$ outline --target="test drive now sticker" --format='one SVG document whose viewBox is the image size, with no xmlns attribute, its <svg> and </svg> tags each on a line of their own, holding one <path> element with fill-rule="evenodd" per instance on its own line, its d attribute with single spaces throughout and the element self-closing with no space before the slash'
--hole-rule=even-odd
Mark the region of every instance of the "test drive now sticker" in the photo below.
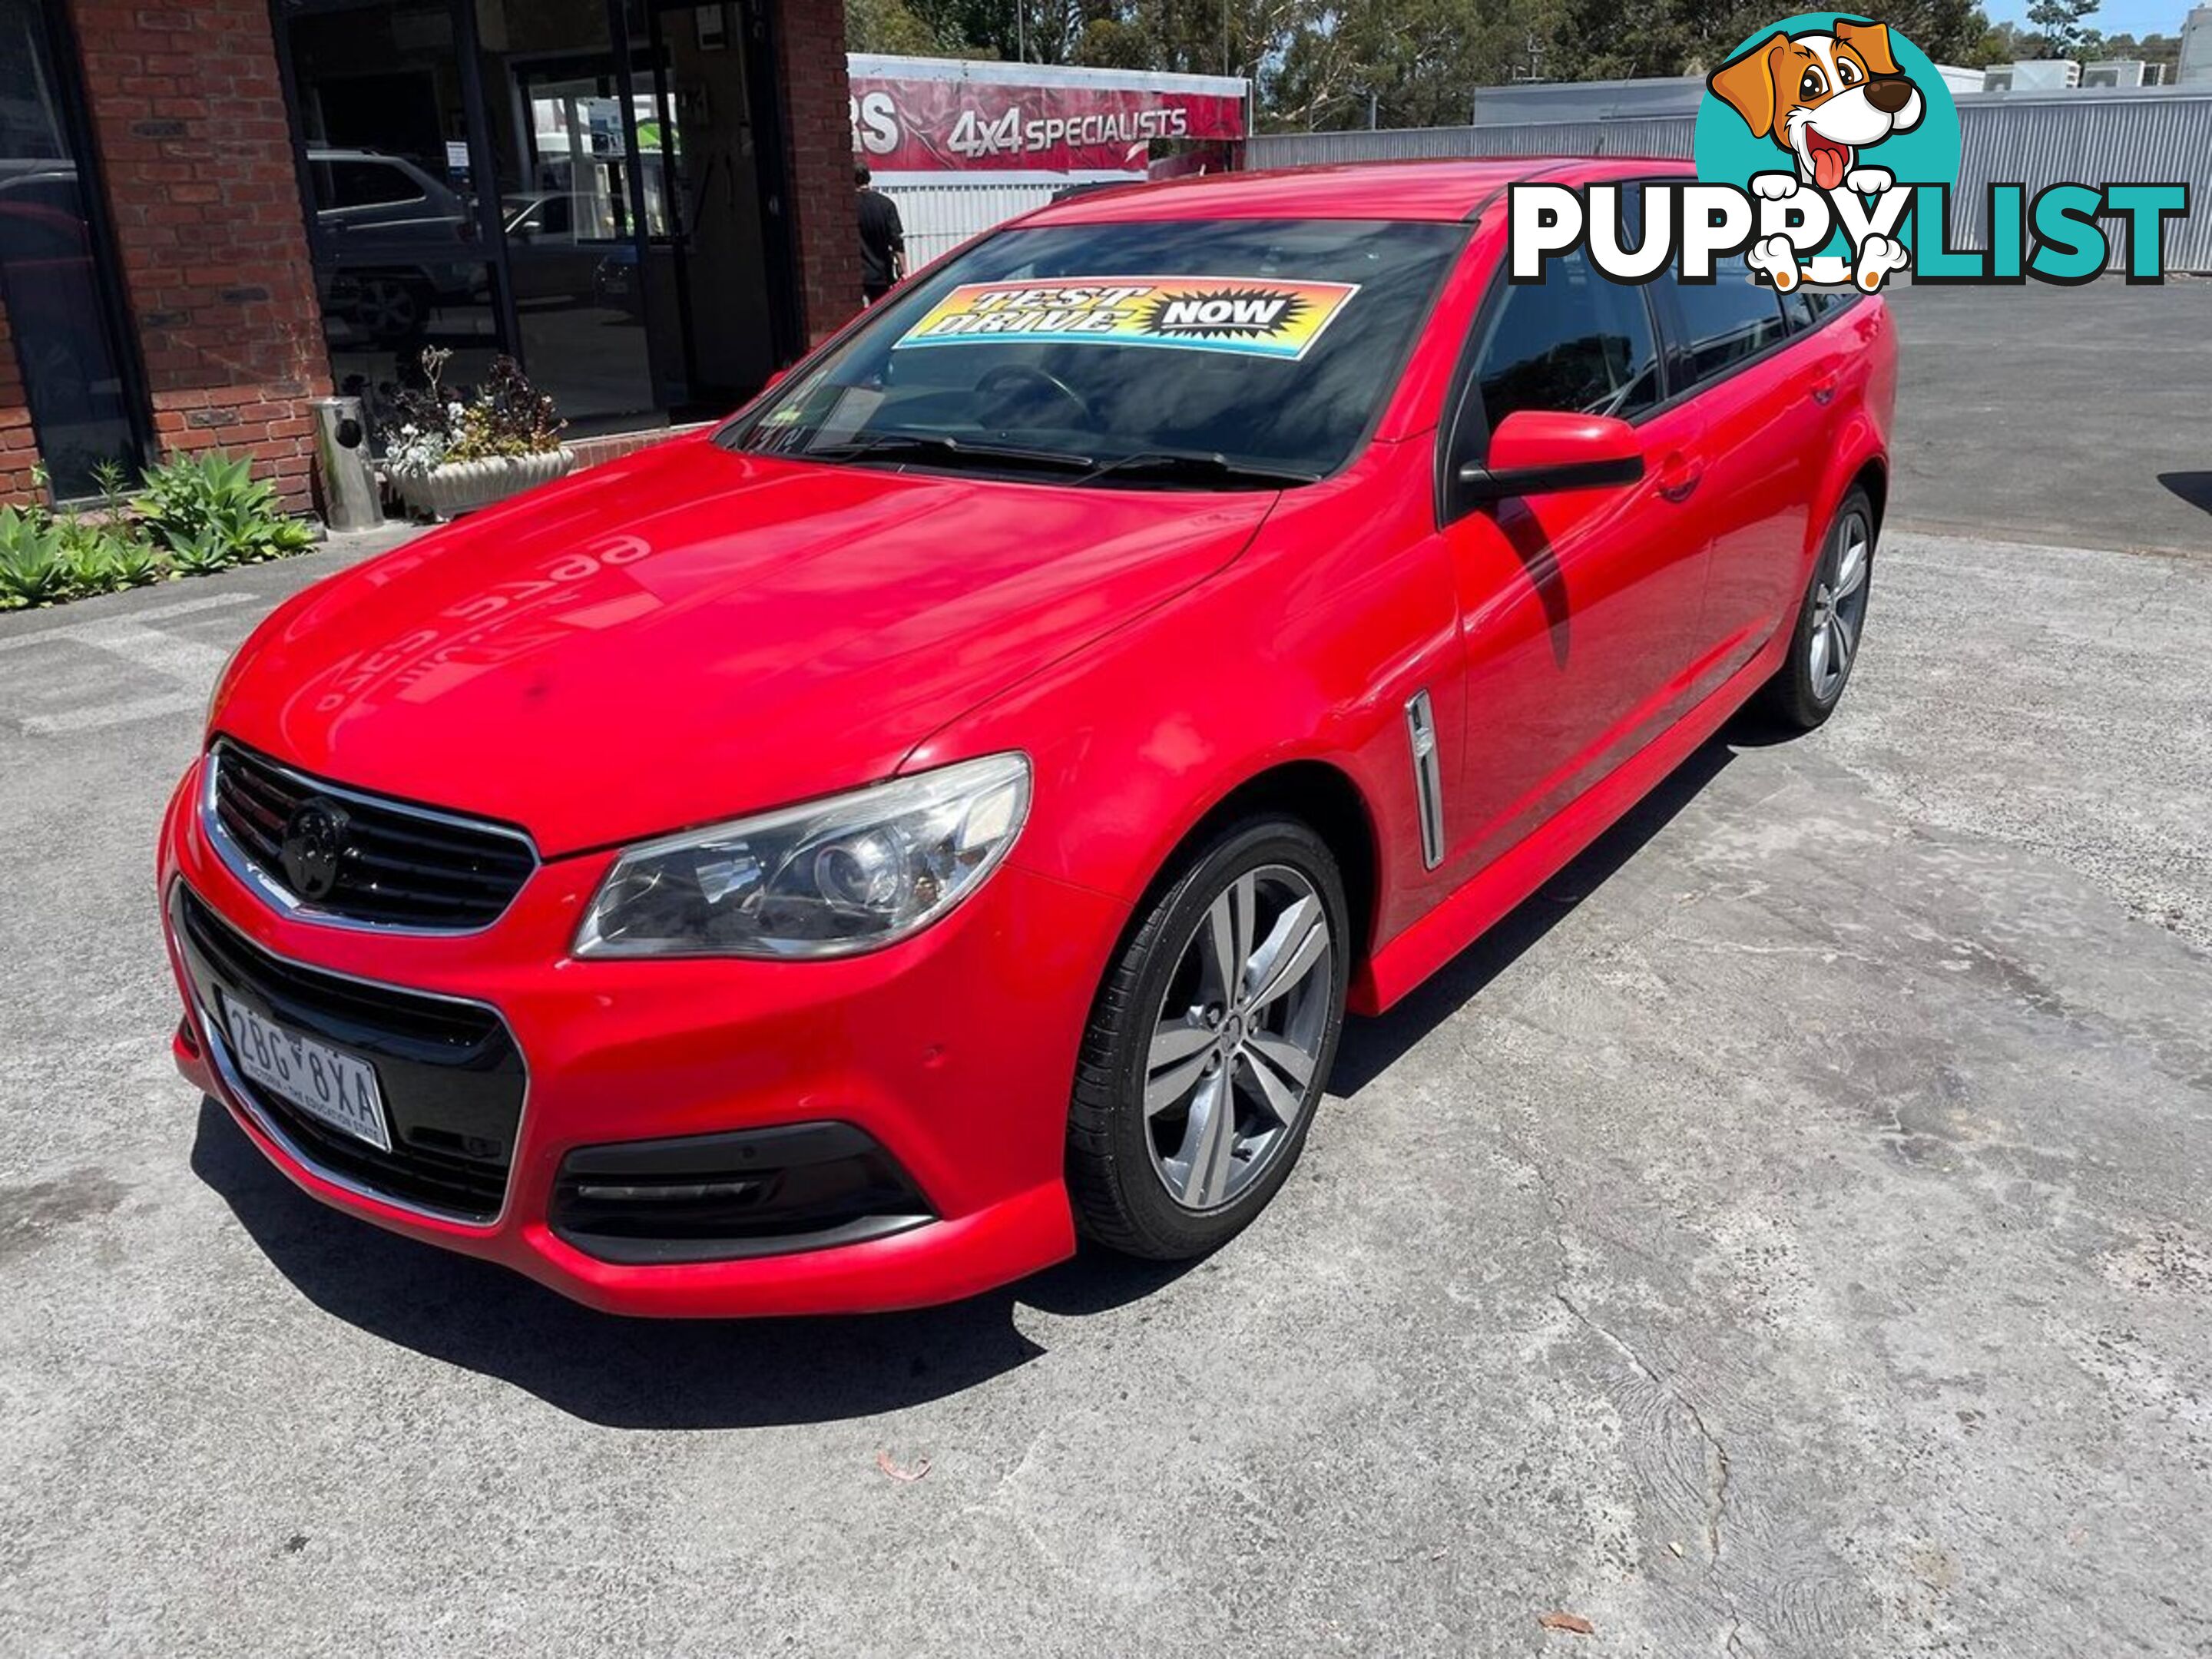
<svg viewBox="0 0 2212 1659">
<path fill-rule="evenodd" d="M 1201 276 L 1070 279 L 1049 284 L 1012 283 L 963 284 L 953 289 L 896 343 L 902 348 L 957 343 L 1011 337 L 1044 342 L 1164 346 L 1294 360 L 1301 358 L 1358 289 L 1358 284 Z"/>
</svg>

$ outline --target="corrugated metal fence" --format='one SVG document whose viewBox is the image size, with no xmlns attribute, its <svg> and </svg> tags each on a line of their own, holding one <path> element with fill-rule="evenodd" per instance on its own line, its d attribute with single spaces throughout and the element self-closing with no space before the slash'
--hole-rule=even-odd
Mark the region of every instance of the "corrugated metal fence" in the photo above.
<svg viewBox="0 0 2212 1659">
<path fill-rule="evenodd" d="M 1637 117 L 1559 122 L 1377 131 L 1355 131 L 1258 136 L 1247 142 L 1247 164 L 1253 168 L 1273 168 L 1364 160 L 1557 155 L 1632 155 L 1688 158 L 1692 150 L 1693 116 Z"/>
<path fill-rule="evenodd" d="M 2192 212 L 2166 227 L 2166 264 L 2171 270 L 2212 273 L 2212 92 L 2180 91 L 2155 98 L 1961 99 L 1962 176 L 1954 198 L 1954 241 L 1964 247 L 1985 246 L 1986 186 L 1992 179 L 2025 184 L 2030 198 L 2051 183 L 2188 182 Z M 1249 142 L 1249 166 L 1279 167 L 1356 160 L 1528 155 L 1648 155 L 1689 158 L 1692 149 L 1694 116 L 1682 115 L 1444 128 L 1260 136 Z M 2116 234 L 2108 237 L 2119 264 L 2125 246 Z"/>
<path fill-rule="evenodd" d="M 1000 183 L 983 181 L 925 185 L 884 185 L 883 191 L 896 204 L 905 232 L 909 267 L 917 270 L 983 230 L 1048 203 L 1066 183 Z"/>
</svg>

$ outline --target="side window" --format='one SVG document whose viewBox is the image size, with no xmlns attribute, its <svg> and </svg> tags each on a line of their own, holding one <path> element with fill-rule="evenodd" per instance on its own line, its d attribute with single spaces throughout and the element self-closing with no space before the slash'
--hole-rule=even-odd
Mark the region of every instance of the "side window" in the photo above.
<svg viewBox="0 0 2212 1659">
<path fill-rule="evenodd" d="M 392 204 L 423 199 L 424 193 L 417 183 L 400 168 L 374 162 L 338 161 L 331 166 L 334 205 L 343 208 Z"/>
<path fill-rule="evenodd" d="M 1668 274 L 1657 279 L 1670 292 L 1680 323 L 1679 339 L 1684 371 L 1678 379 L 1682 386 L 1692 386 L 1718 376 L 1734 365 L 1764 350 L 1785 337 L 1785 323 L 1778 296 L 1772 288 L 1756 284 L 1740 255 L 1717 260 L 1715 279 L 1711 284 L 1682 283 Z"/>
<path fill-rule="evenodd" d="M 1658 402 L 1661 394 L 1656 349 L 1642 290 L 1598 276 L 1579 251 L 1568 258 L 1549 261 L 1541 283 L 1504 287 L 1477 358 L 1474 375 L 1486 424 L 1492 429 L 1511 413 L 1522 409 L 1632 416 Z"/>
</svg>

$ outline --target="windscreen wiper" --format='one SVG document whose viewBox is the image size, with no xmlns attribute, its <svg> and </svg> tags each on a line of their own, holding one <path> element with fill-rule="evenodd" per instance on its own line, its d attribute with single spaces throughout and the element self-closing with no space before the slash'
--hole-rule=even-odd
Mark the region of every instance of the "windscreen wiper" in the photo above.
<svg viewBox="0 0 2212 1659">
<path fill-rule="evenodd" d="M 988 465 L 1008 465 L 1090 477 L 1097 470 L 1094 458 L 1065 452 L 976 442 L 945 434 L 885 432 L 798 452 L 793 459 L 836 459 L 919 460 L 939 465 L 975 462 Z"/>
<path fill-rule="evenodd" d="M 1312 483 L 1320 477 L 1319 473 L 1232 461 L 1220 453 L 1157 451 L 1133 453 L 1100 465 L 1083 480 L 1085 483 L 1111 477 L 1124 482 L 1184 483 L 1234 487 L 1284 488 Z"/>
</svg>

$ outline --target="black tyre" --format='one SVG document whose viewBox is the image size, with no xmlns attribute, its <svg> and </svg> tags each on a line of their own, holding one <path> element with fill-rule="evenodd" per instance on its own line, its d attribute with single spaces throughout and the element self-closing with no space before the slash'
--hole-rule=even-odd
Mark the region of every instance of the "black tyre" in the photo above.
<svg viewBox="0 0 2212 1659">
<path fill-rule="evenodd" d="M 1131 1255 L 1174 1261 L 1204 1255 L 1235 1236 L 1266 1206 L 1294 1167 L 1334 1060 L 1342 1026 L 1350 942 L 1341 874 L 1326 843 L 1305 823 L 1270 814 L 1233 824 L 1192 854 L 1142 915 L 1102 987 L 1083 1045 L 1071 1112 L 1067 1176 L 1079 1223 L 1088 1237 Z"/>
<path fill-rule="evenodd" d="M 1787 659 L 1760 693 L 1763 709 L 1784 726 L 1810 732 L 1825 722 L 1839 702 L 1857 659 L 1867 615 L 1876 538 L 1876 519 L 1867 491 L 1856 485 L 1844 497 L 1824 540 L 1798 614 Z"/>
<path fill-rule="evenodd" d="M 383 345 L 404 343 L 422 337 L 426 332 L 435 296 L 428 283 L 416 277 L 394 273 L 375 272 L 362 275 L 349 319 L 377 343 Z"/>
</svg>

